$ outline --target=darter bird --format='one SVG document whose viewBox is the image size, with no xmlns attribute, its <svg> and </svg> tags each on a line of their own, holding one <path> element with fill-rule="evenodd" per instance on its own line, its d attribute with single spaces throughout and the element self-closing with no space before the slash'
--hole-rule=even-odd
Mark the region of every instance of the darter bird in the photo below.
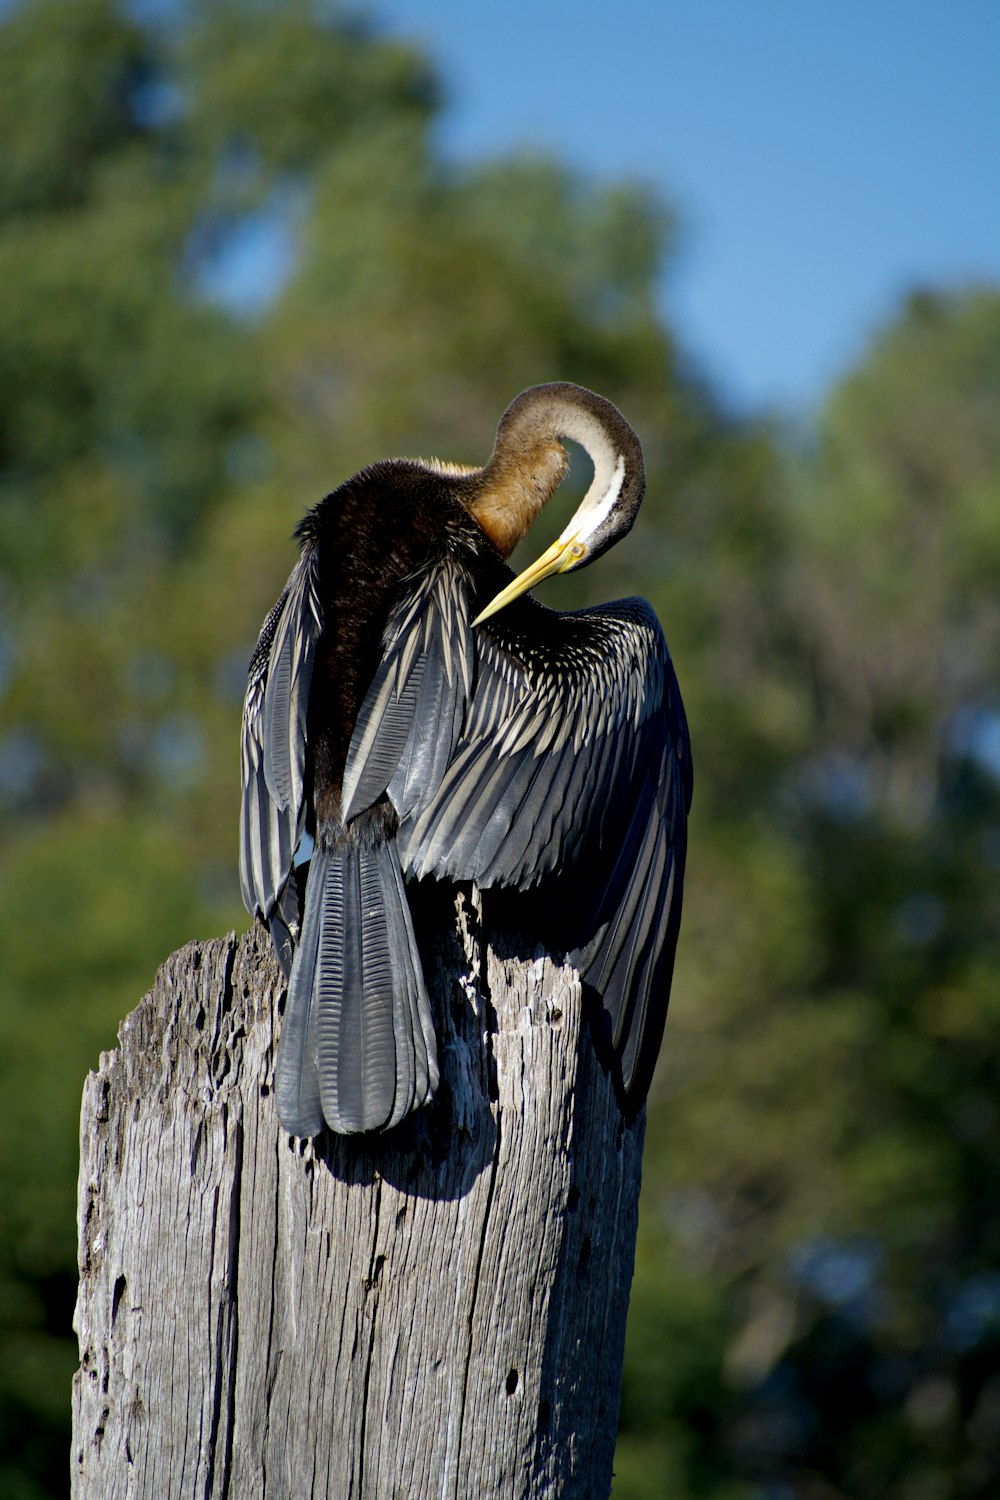
<svg viewBox="0 0 1000 1500">
<path fill-rule="evenodd" d="M 298 527 L 301 557 L 263 627 L 249 669 L 242 738 L 241 885 L 247 909 L 268 923 L 289 988 L 276 1061 L 275 1094 L 280 1122 L 294 1136 L 387 1130 L 432 1096 L 439 1076 L 434 1027 L 405 886 L 424 877 L 529 891 L 565 889 L 572 934 L 565 951 L 600 1004 L 595 1035 L 629 1119 L 646 1095 L 664 1027 L 679 921 L 692 779 L 688 732 L 674 671 L 658 619 L 641 598 L 570 613 L 552 612 L 527 594 L 542 579 L 589 565 L 631 528 L 646 488 L 641 446 L 632 428 L 609 400 L 562 381 L 528 388 L 503 413 L 491 458 L 482 468 L 404 459 L 375 462 L 319 502 Z M 569 464 L 561 437 L 580 443 L 593 463 L 593 480 L 571 521 L 543 555 L 515 579 L 505 562 L 559 485 Z M 307 833 L 314 842 L 305 880 L 293 869 L 296 852 Z"/>
</svg>

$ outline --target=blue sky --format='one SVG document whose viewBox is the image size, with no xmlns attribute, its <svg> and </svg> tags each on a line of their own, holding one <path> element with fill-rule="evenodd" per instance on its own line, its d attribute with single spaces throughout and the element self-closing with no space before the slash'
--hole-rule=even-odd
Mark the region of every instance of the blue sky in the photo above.
<svg viewBox="0 0 1000 1500">
<path fill-rule="evenodd" d="M 995 0 L 607 0 L 509 0 L 497 6 L 468 0 L 380 0 L 371 7 L 384 29 L 420 40 L 439 68 L 450 101 L 438 131 L 445 156 L 463 162 L 524 147 L 547 150 L 600 179 L 633 176 L 656 186 L 681 215 L 680 252 L 664 277 L 663 308 L 695 363 L 734 406 L 808 412 L 911 286 L 1000 278 L 1000 4 Z"/>
</svg>

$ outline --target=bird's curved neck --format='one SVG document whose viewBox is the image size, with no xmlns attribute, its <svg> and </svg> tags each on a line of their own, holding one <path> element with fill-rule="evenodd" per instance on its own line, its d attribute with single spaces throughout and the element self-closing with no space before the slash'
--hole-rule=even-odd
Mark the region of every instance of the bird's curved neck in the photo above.
<svg viewBox="0 0 1000 1500">
<path fill-rule="evenodd" d="M 563 479 L 569 464 L 568 454 L 556 438 L 547 442 L 516 450 L 497 448 L 486 466 L 480 470 L 468 501 L 469 509 L 502 557 L 507 558 L 526 534 Z"/>
<path fill-rule="evenodd" d="M 594 464 L 593 480 L 580 506 L 580 513 L 601 506 L 621 485 L 621 458 L 604 424 L 593 411 L 559 396 L 559 387 L 541 387 L 525 393 L 510 407 L 501 423 L 491 460 L 473 476 L 466 497 L 467 506 L 502 556 L 508 558 L 557 489 L 569 468 L 569 457 L 559 438 L 579 442 Z"/>
</svg>

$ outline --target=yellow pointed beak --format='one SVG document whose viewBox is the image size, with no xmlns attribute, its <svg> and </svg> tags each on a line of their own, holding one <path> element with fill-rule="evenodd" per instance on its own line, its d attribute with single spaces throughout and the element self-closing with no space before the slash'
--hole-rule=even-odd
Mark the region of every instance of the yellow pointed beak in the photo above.
<svg viewBox="0 0 1000 1500">
<path fill-rule="evenodd" d="M 482 610 L 472 623 L 478 625 L 553 574 L 567 571 L 579 565 L 586 553 L 586 546 L 573 536 L 568 538 L 561 537 L 549 547 L 545 553 L 521 573 Z"/>
</svg>

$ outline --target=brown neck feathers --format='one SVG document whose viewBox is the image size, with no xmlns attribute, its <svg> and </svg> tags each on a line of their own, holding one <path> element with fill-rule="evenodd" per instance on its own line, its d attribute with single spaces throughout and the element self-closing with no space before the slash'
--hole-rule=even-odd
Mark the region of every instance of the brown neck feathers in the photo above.
<svg viewBox="0 0 1000 1500">
<path fill-rule="evenodd" d="M 569 463 L 567 452 L 555 437 L 520 443 L 513 434 L 512 441 L 502 447 L 498 446 L 486 467 L 482 470 L 467 502 L 470 511 L 503 557 L 507 558 L 525 535 L 564 477 Z"/>
</svg>

